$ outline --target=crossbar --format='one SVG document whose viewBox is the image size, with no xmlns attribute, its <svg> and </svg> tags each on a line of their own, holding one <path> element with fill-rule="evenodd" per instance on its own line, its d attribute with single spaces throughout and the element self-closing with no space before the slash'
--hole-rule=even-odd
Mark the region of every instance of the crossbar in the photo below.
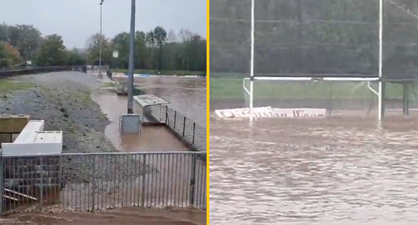
<svg viewBox="0 0 418 225">
<path fill-rule="evenodd" d="M 379 105 L 378 120 L 380 124 L 383 116 L 383 103 L 382 98 L 383 100 L 382 94 L 383 95 L 382 89 L 383 89 L 381 77 L 257 77 L 253 76 L 250 78 L 243 78 L 243 90 L 249 95 L 250 99 L 249 107 L 250 117 L 250 123 L 253 119 L 252 113 L 253 107 L 253 101 L 254 89 L 253 85 L 254 81 L 315 81 L 327 81 L 331 82 L 336 81 L 359 82 L 368 82 L 368 88 L 372 93 L 376 94 L 379 99 Z M 372 88 L 370 82 L 379 82 L 379 90 L 377 91 Z M 250 87 L 249 90 L 246 86 L 246 81 L 250 81 Z"/>
<path fill-rule="evenodd" d="M 357 82 L 366 81 L 378 81 L 381 79 L 378 77 L 318 77 L 270 77 L 254 77 L 253 80 L 266 81 L 359 81 Z M 250 78 L 245 78 L 245 80 L 250 80 Z"/>
</svg>

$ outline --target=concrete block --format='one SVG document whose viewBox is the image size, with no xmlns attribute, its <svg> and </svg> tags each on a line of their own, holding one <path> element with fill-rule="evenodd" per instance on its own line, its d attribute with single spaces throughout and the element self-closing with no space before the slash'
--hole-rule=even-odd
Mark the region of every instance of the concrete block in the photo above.
<svg viewBox="0 0 418 225">
<path fill-rule="evenodd" d="M 0 133 L 20 133 L 24 128 L 26 126 L 30 119 L 30 115 L 12 115 L 2 114 L 4 115 L 0 115 Z"/>
<path fill-rule="evenodd" d="M 121 126 L 120 128 L 122 133 L 140 133 L 141 125 L 141 116 L 137 114 L 125 114 L 121 116 Z"/>
</svg>

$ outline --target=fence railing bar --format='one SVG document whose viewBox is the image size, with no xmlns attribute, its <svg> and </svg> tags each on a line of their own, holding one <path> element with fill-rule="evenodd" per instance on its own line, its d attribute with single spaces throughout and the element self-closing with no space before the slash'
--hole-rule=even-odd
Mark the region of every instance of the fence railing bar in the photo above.
<svg viewBox="0 0 418 225">
<path fill-rule="evenodd" d="M 195 193 L 196 175 L 196 169 L 197 157 L 194 155 L 192 155 L 192 161 L 193 159 L 191 171 L 190 189 L 190 199 L 189 203 L 191 207 L 192 206 L 195 204 L 195 200 L 194 197 Z"/>
<path fill-rule="evenodd" d="M 17 157 L 22 158 L 39 157 L 52 156 L 50 157 L 57 156 L 76 156 L 97 155 L 156 155 L 167 154 L 180 155 L 187 154 L 201 154 L 205 152 L 201 152 L 181 151 L 165 151 L 161 153 L 151 152 L 106 152 L 86 153 L 72 153 L 52 154 L 39 154 L 29 155 L 15 156 L 3 155 L 2 157 L 6 159 L 9 158 L 15 158 Z"/>
<path fill-rule="evenodd" d="M 201 152 L 189 152 L 182 154 L 168 154 L 164 152 L 152 154 L 102 154 L 98 153 L 94 154 L 45 155 L 30 157 L 0 157 L 0 188 L 1 192 L 0 205 L 0 215 L 10 210 L 16 209 L 17 211 L 30 206 L 29 210 L 61 208 L 75 210 L 95 211 L 115 207 L 135 206 L 152 207 L 192 207 L 204 209 L 205 205 L 202 200 L 206 191 L 200 191 L 206 178 L 201 172 L 204 168 L 199 156 L 206 154 Z M 16 185 L 11 188 L 3 187 L 7 183 Z M 64 179 L 65 186 L 61 185 Z M 56 176 L 66 177 L 65 179 Z"/>
<path fill-rule="evenodd" d="M 95 209 L 94 210 L 95 204 L 95 196 L 96 190 L 95 192 L 96 182 L 95 176 L 96 172 L 95 174 L 96 168 L 95 161 L 96 161 L 94 157 L 91 157 L 93 162 L 92 163 L 92 176 L 93 174 L 92 179 L 92 207 L 91 209 L 92 213 Z"/>
</svg>

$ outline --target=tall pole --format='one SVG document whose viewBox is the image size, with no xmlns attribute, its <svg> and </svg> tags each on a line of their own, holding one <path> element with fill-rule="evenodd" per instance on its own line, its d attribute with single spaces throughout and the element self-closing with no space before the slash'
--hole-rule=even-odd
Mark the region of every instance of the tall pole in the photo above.
<svg viewBox="0 0 418 225">
<path fill-rule="evenodd" d="M 297 1 L 298 13 L 298 48 L 299 50 L 298 55 L 299 53 L 298 62 L 295 64 L 298 66 L 298 70 L 300 71 L 303 70 L 302 68 L 303 62 L 302 64 L 303 54 L 304 49 L 302 45 L 303 39 L 303 33 L 302 29 L 303 27 L 302 20 L 303 20 L 302 13 L 302 4 L 301 0 L 299 0 Z"/>
<path fill-rule="evenodd" d="M 99 76 L 101 79 L 102 73 L 102 7 L 104 0 L 101 0 L 100 5 L 100 29 L 99 34 L 100 32 L 99 45 Z"/>
<path fill-rule="evenodd" d="M 378 109 L 378 121 L 380 125 L 384 115 L 384 88 L 383 71 L 382 66 L 383 68 L 383 24 L 384 2 L 383 0 L 379 0 L 379 54 L 378 61 L 379 59 L 378 75 L 380 79 L 379 84 Z"/>
<path fill-rule="evenodd" d="M 254 70 L 254 51 L 255 23 L 255 4 L 254 0 L 251 0 L 251 44 L 250 63 L 250 85 L 249 108 L 250 118 L 250 122 L 252 122 L 253 118 L 252 111 L 253 113 L 253 92 L 254 86 L 253 88 Z"/>
<path fill-rule="evenodd" d="M 129 70 L 128 77 L 129 75 L 128 90 L 128 111 L 127 109 L 128 114 L 132 114 L 133 112 L 133 97 L 134 71 L 134 59 L 135 29 L 135 13 L 136 9 L 135 0 L 131 0 L 131 9 L 130 38 L 130 42 L 129 63 Z"/>
</svg>

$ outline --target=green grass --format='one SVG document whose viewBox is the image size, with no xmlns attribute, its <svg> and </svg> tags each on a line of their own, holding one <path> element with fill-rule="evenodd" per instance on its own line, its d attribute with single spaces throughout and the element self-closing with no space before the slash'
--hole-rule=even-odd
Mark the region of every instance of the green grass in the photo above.
<svg viewBox="0 0 418 225">
<path fill-rule="evenodd" d="M 115 87 L 116 85 L 112 82 L 105 82 L 104 84 L 103 82 L 101 86 L 104 87 Z"/>
<path fill-rule="evenodd" d="M 5 78 L 6 79 L 0 79 L 0 94 L 2 94 L 13 91 L 18 90 L 25 90 L 34 87 L 34 85 L 30 83 L 22 82 L 17 81 Z"/>
<path fill-rule="evenodd" d="M 166 70 L 162 70 L 161 72 L 160 70 L 160 75 L 177 75 L 181 76 L 188 75 L 204 75 L 207 73 L 204 71 L 178 71 Z M 139 74 L 143 74 L 158 75 L 159 70 L 144 70 L 136 69 L 135 68 L 134 73 Z M 111 69 L 112 72 L 121 73 L 128 73 L 128 69 Z"/>
<path fill-rule="evenodd" d="M 331 82 L 321 81 L 315 82 L 311 81 L 307 82 L 295 81 L 254 81 L 254 99 L 282 98 L 297 99 L 307 98 L 326 99 L 330 98 L 337 99 L 367 99 L 377 97 L 367 88 L 367 82 Z M 242 86 L 243 78 L 210 78 L 210 99 L 240 99 L 244 98 L 244 91 Z M 402 98 L 402 85 L 398 84 L 388 83 L 386 87 L 386 96 L 390 98 Z M 377 90 L 377 85 L 375 85 L 375 90 Z M 249 81 L 246 86 L 249 87 Z"/>
</svg>

